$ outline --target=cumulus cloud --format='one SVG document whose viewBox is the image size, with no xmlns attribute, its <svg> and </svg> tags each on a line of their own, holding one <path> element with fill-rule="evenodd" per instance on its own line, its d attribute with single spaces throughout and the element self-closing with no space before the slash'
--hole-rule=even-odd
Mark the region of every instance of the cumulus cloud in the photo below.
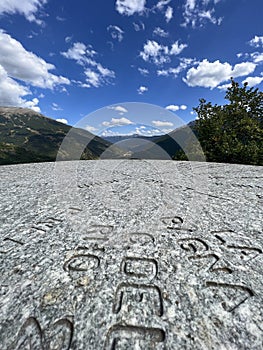
<svg viewBox="0 0 263 350">
<path fill-rule="evenodd" d="M 181 53 L 183 49 L 187 47 L 187 45 L 185 44 L 179 44 L 179 43 L 177 40 L 174 44 L 173 42 L 170 52 L 170 55 L 177 55 Z"/>
<path fill-rule="evenodd" d="M 56 120 L 56 121 L 64 124 L 68 124 L 68 120 L 63 118 L 59 118 L 57 119 Z"/>
<path fill-rule="evenodd" d="M 89 68 L 86 68 L 84 72 L 86 76 L 86 79 L 87 83 L 94 87 L 99 87 L 101 85 L 101 81 L 99 73 L 94 71 Z"/>
<path fill-rule="evenodd" d="M 33 53 L 28 51 L 24 48 L 20 42 L 13 38 L 2 30 L 0 30 L 0 64 L 5 70 L 10 77 L 26 82 L 32 85 L 37 87 L 53 89 L 55 86 L 64 84 L 67 85 L 71 82 L 66 78 L 62 76 L 58 76 L 49 72 L 55 69 L 54 65 L 47 62 Z"/>
<path fill-rule="evenodd" d="M 86 77 L 85 83 L 77 81 L 78 85 L 85 88 L 95 87 L 97 88 L 105 84 L 109 83 L 111 78 L 115 78 L 115 72 L 107 68 L 103 67 L 101 63 L 97 62 L 94 58 L 98 53 L 93 49 L 92 45 L 86 45 L 80 42 L 75 42 L 72 47 L 65 52 L 61 52 L 61 55 L 68 59 L 74 60 L 80 65 L 84 67 L 84 73 Z"/>
<path fill-rule="evenodd" d="M 4 68 L 0 65 L 0 105 L 7 106 L 23 106 L 26 101 L 21 97 L 23 97 L 30 94 L 30 90 L 28 88 L 23 86 L 19 84 L 14 80 L 12 78 L 8 77 L 7 73 Z"/>
<path fill-rule="evenodd" d="M 173 8 L 169 6 L 166 10 L 165 14 L 166 22 L 168 23 L 173 17 Z"/>
<path fill-rule="evenodd" d="M 105 126 L 119 126 L 128 125 L 135 124 L 127 118 L 123 117 L 121 118 L 112 118 L 110 122 L 106 121 L 102 122 L 102 125 Z"/>
<path fill-rule="evenodd" d="M 128 110 L 122 106 L 118 105 L 119 106 L 111 106 L 107 108 L 113 110 L 117 112 L 121 115 L 122 115 L 128 112 Z"/>
<path fill-rule="evenodd" d="M 111 36 L 114 40 L 118 40 L 120 43 L 123 39 L 123 36 L 124 32 L 120 27 L 113 25 L 111 25 L 107 27 L 107 31 L 109 32 Z"/>
<path fill-rule="evenodd" d="M 255 36 L 254 38 L 249 41 L 249 45 L 253 46 L 254 47 L 263 47 L 263 36 Z"/>
<path fill-rule="evenodd" d="M 39 101 L 37 98 L 29 99 L 29 95 L 33 95 L 29 87 L 31 85 L 36 87 L 53 89 L 58 86 L 70 84 L 70 81 L 65 77 L 52 74 L 50 71 L 55 69 L 55 66 L 47 62 L 33 53 L 28 51 L 16 40 L 2 30 L 0 30 L 0 105 L 13 106 L 28 107 L 40 113 Z M 27 86 L 24 85 L 26 82 Z"/>
<path fill-rule="evenodd" d="M 130 16 L 136 13 L 138 13 L 140 14 L 144 12 L 146 3 L 146 0 L 117 0 L 116 3 L 116 9 L 120 14 Z"/>
<path fill-rule="evenodd" d="M 188 67 L 196 63 L 197 62 L 193 59 L 189 58 L 182 58 L 180 64 L 176 67 L 170 67 L 167 69 L 157 70 L 157 75 L 160 76 L 168 77 L 169 76 L 173 76 L 175 79 L 178 75 L 178 74 L 185 70 Z"/>
<path fill-rule="evenodd" d="M 158 1 L 158 2 L 155 7 L 159 10 L 161 10 L 172 1 L 170 0 L 162 0 Z"/>
<path fill-rule="evenodd" d="M 137 90 L 138 94 L 142 95 L 143 94 L 147 91 L 148 91 L 148 87 L 142 86 L 140 86 Z"/>
<path fill-rule="evenodd" d="M 179 110 L 181 108 L 177 105 L 169 105 L 165 107 L 165 109 L 175 112 Z"/>
<path fill-rule="evenodd" d="M 169 35 L 169 33 L 159 27 L 156 27 L 153 32 L 153 36 L 154 35 L 162 37 L 168 37 Z"/>
<path fill-rule="evenodd" d="M 152 124 L 157 127 L 172 127 L 174 124 L 172 122 L 166 121 L 162 121 L 156 120 L 158 121 L 152 121 Z"/>
<path fill-rule="evenodd" d="M 263 53 L 255 52 L 251 54 L 251 58 L 253 59 L 253 62 L 258 63 L 263 62 Z"/>
<path fill-rule="evenodd" d="M 217 89 L 221 90 L 225 90 L 224 91 L 228 89 L 230 87 L 231 87 L 232 84 L 230 83 L 226 83 L 228 84 L 224 84 L 217 86 Z"/>
<path fill-rule="evenodd" d="M 40 25 L 44 22 L 36 18 L 36 14 L 47 2 L 47 0 L 1 0 L 0 3 L 0 14 L 13 14 L 17 13 L 23 15 L 27 20 L 31 22 L 35 22 Z"/>
<path fill-rule="evenodd" d="M 232 72 L 232 76 L 233 78 L 247 75 L 253 72 L 254 72 L 255 68 L 256 68 L 256 64 L 251 62 L 243 62 L 239 64 L 236 64 L 233 68 Z"/>
<path fill-rule="evenodd" d="M 75 42 L 71 48 L 70 48 L 65 52 L 61 52 L 62 56 L 66 57 L 66 58 L 75 60 L 80 64 L 88 63 L 92 63 L 92 62 L 91 58 L 95 56 L 98 53 L 91 47 L 93 46 L 89 45 L 88 46 L 83 43 L 79 42 Z"/>
<path fill-rule="evenodd" d="M 157 10 L 163 13 L 166 21 L 168 24 L 173 17 L 173 8 L 170 6 L 167 5 L 172 1 L 170 0 L 161 0 L 151 9 L 154 13 Z"/>
<path fill-rule="evenodd" d="M 96 127 L 88 125 L 87 125 L 83 128 L 86 130 L 92 133 L 98 130 Z"/>
<path fill-rule="evenodd" d="M 185 44 L 181 44 L 177 41 L 172 44 L 171 48 L 167 47 L 169 46 L 162 45 L 157 42 L 153 40 L 148 40 L 146 44 L 144 44 L 143 51 L 140 52 L 140 56 L 143 60 L 148 62 L 152 62 L 157 65 L 162 65 L 162 64 L 170 62 L 170 56 L 180 54 L 187 45 Z"/>
<path fill-rule="evenodd" d="M 238 77 L 246 75 L 251 73 L 256 69 L 256 64 L 249 62 L 244 62 L 240 64 L 236 64 L 233 68 L 228 62 L 222 63 L 218 60 L 213 62 L 209 62 L 206 58 L 195 68 L 195 67 L 190 68 L 187 73 L 185 78 L 182 79 L 187 85 L 192 87 L 199 86 L 213 89 L 222 83 L 230 79 L 230 77 Z"/>
<path fill-rule="evenodd" d="M 181 106 L 177 105 L 169 105 L 165 107 L 165 109 L 175 112 L 179 110 L 186 110 L 187 108 L 187 106 L 185 105 L 179 105 Z"/>
<path fill-rule="evenodd" d="M 184 22 L 181 26 L 190 26 L 194 28 L 204 26 L 206 22 L 209 22 L 213 24 L 220 25 L 222 21 L 222 17 L 216 17 L 215 14 L 215 8 L 214 6 L 220 1 L 218 0 L 208 0 L 202 1 L 190 0 L 186 0 L 185 4 L 183 7 L 183 12 Z"/>
<path fill-rule="evenodd" d="M 263 80 L 263 77 L 255 76 L 257 77 L 248 77 L 243 81 L 242 82 L 243 85 L 246 81 L 247 82 L 249 87 L 253 87 L 260 84 Z"/>
</svg>

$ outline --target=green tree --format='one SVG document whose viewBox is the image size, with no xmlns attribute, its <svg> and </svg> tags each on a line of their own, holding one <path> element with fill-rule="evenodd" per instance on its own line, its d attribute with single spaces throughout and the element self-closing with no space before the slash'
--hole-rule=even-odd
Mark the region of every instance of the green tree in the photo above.
<svg viewBox="0 0 263 350">
<path fill-rule="evenodd" d="M 198 116 L 195 126 L 195 131 L 208 161 L 238 163 L 263 165 L 263 93 L 256 88 L 248 88 L 247 82 L 241 86 L 231 78 L 231 85 L 227 90 L 225 98 L 229 101 L 225 106 L 214 105 L 201 98 L 198 107 L 194 108 Z"/>
</svg>

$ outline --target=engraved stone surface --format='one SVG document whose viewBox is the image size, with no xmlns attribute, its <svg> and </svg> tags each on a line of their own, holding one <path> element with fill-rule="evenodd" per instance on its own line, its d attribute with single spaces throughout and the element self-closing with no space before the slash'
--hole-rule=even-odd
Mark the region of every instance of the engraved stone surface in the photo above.
<svg viewBox="0 0 263 350">
<path fill-rule="evenodd" d="M 262 167 L 209 163 L 144 160 L 100 160 L 5 166 L 0 166 L 0 257 L 1 263 L 0 286 L 0 348 L 4 350 L 24 349 L 28 350 L 147 349 L 263 349 L 263 243 L 262 232 L 263 174 Z"/>
</svg>

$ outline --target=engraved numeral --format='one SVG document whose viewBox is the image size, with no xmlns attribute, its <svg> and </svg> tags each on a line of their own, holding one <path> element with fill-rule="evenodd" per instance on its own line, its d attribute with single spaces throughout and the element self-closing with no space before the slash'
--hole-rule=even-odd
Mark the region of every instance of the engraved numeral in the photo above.
<svg viewBox="0 0 263 350">
<path fill-rule="evenodd" d="M 223 299 L 222 306 L 226 311 L 231 312 L 233 311 L 246 301 L 249 298 L 254 296 L 254 294 L 252 290 L 251 289 L 241 285 L 235 285 L 224 283 L 220 283 L 212 281 L 206 281 L 206 286 L 216 290 L 217 293 L 221 291 L 223 295 Z"/>
<path fill-rule="evenodd" d="M 152 285 L 139 284 L 129 283 L 121 283 L 118 287 L 116 292 L 114 305 L 113 306 L 113 313 L 119 313 L 125 304 L 130 304 L 129 301 L 134 301 L 139 308 L 140 303 L 143 303 L 142 308 L 145 309 L 147 304 L 150 309 L 154 309 L 155 314 L 161 317 L 163 314 L 163 304 L 162 297 L 160 289 L 156 286 Z"/>
<path fill-rule="evenodd" d="M 126 340 L 126 345 L 130 348 L 132 341 L 133 343 L 137 340 L 143 341 L 146 344 L 151 344 L 151 348 L 154 349 L 155 347 L 154 343 L 160 343 L 165 341 L 165 333 L 163 329 L 157 328 L 152 328 L 142 327 L 130 325 L 114 325 L 108 332 L 106 341 L 104 349 L 107 350 L 113 350 L 117 349 L 118 343 L 121 341 L 123 344 L 123 340 Z"/>
<path fill-rule="evenodd" d="M 183 219 L 181 217 L 177 216 L 173 216 L 171 217 L 162 217 L 161 219 L 163 224 L 167 226 L 168 230 L 169 229 L 179 230 L 181 227 L 183 223 Z"/>
<path fill-rule="evenodd" d="M 158 272 L 158 265 L 156 260 L 155 259 L 143 258 L 131 257 L 127 257 L 125 258 L 124 258 L 121 264 L 121 269 L 127 276 L 131 277 L 135 277 L 139 279 L 142 278 L 152 279 L 156 277 Z"/>
<path fill-rule="evenodd" d="M 153 244 L 155 243 L 155 239 L 154 238 L 151 234 L 145 233 L 130 233 L 130 242 L 134 244 L 139 244 L 145 246 L 143 245 Z"/>
<path fill-rule="evenodd" d="M 197 255 L 191 256 L 190 255 L 189 260 L 198 261 L 204 261 L 202 260 L 208 261 L 206 260 L 210 261 L 210 263 L 208 263 L 208 267 L 207 270 L 213 272 L 219 272 L 232 273 L 233 271 L 229 267 L 222 265 L 220 267 L 220 262 L 219 264 L 220 259 L 217 254 L 212 253 L 211 254 L 203 255 Z M 213 261 L 211 264 L 211 259 Z"/>
<path fill-rule="evenodd" d="M 181 248 L 188 253 L 195 254 L 199 254 L 210 249 L 209 248 L 208 244 L 203 240 L 198 238 L 185 238 L 183 239 L 179 239 L 178 242 Z"/>
</svg>

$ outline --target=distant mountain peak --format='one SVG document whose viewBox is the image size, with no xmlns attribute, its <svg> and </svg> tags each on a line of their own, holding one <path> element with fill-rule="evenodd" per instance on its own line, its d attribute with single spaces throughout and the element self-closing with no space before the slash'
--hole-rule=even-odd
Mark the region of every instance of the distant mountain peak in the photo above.
<svg viewBox="0 0 263 350">
<path fill-rule="evenodd" d="M 64 159 L 71 158 L 71 154 L 75 147 L 84 147 L 81 160 L 82 159 L 96 159 L 112 144 L 96 136 L 85 130 L 75 129 L 68 125 L 56 121 L 28 108 L 14 107 L 0 107 L 0 164 L 26 163 L 44 161 L 55 161 L 57 156 L 58 151 L 64 139 L 70 130 L 75 131 L 75 137 L 71 149 L 63 153 Z"/>
</svg>

